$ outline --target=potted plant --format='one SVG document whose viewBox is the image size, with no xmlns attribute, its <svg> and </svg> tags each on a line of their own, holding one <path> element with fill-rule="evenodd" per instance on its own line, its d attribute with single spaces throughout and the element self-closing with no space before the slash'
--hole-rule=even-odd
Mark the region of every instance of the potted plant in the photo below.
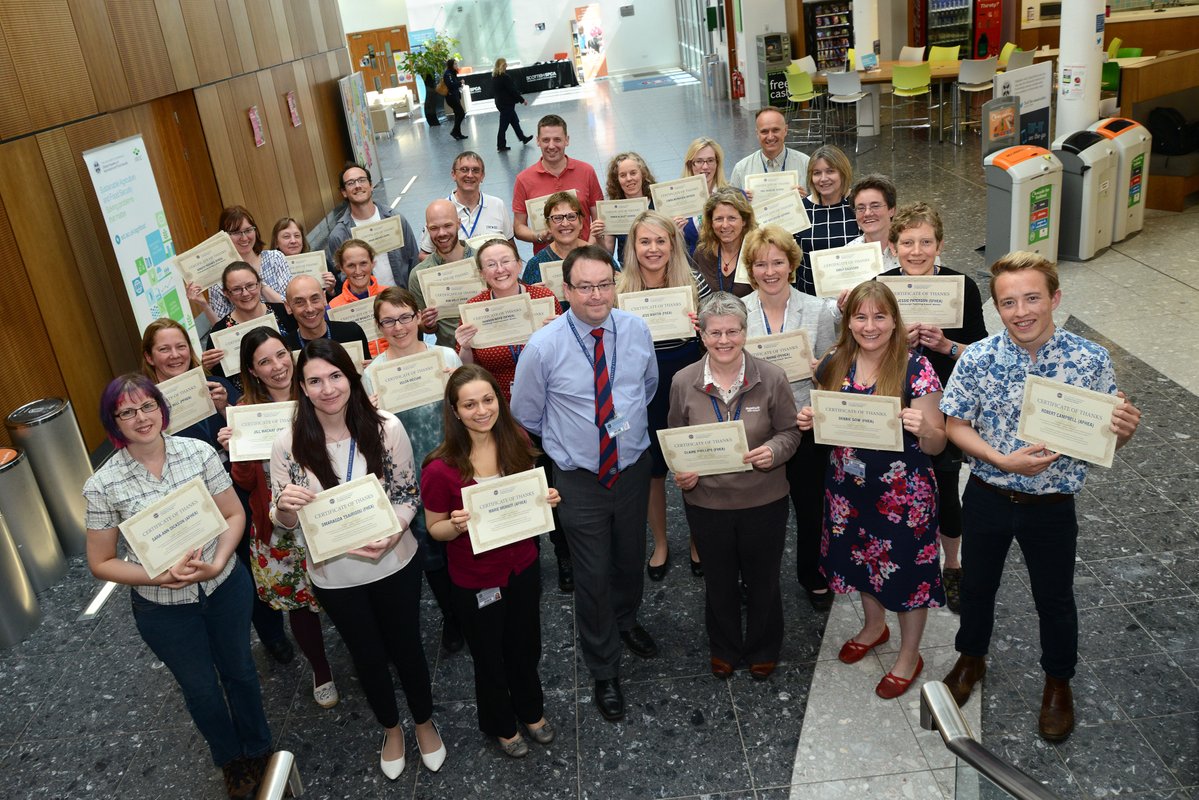
<svg viewBox="0 0 1199 800">
<path fill-rule="evenodd" d="M 415 47 L 400 56 L 400 64 L 404 71 L 420 76 L 424 84 L 426 97 L 424 107 L 427 124 L 433 126 L 440 124 L 438 117 L 442 104 L 442 98 L 435 90 L 449 58 L 461 58 L 454 48 L 458 45 L 458 40 L 444 33 L 438 33 L 435 37 Z"/>
</svg>

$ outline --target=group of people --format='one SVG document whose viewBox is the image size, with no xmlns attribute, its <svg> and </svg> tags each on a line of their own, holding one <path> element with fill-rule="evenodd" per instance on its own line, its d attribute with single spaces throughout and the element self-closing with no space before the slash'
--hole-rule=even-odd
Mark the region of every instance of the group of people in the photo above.
<svg viewBox="0 0 1199 800">
<path fill-rule="evenodd" d="M 1104 349 L 1054 326 L 1060 294 L 1055 266 L 1034 254 L 1014 252 L 991 265 L 990 295 L 1005 328 L 988 336 L 979 288 L 965 275 L 964 324 L 956 329 L 905 322 L 895 296 L 883 282 L 867 281 L 831 300 L 815 297 L 810 253 L 856 242 L 878 242 L 890 275 L 961 275 L 940 264 L 945 232 L 938 211 L 922 202 L 899 205 L 895 184 L 881 174 L 855 178 L 848 156 L 830 145 L 806 154 L 786 148 L 786 117 L 770 107 L 757 114 L 759 149 L 737 162 L 726 182 L 722 147 L 707 137 L 691 142 L 682 173 L 706 177 L 710 196 L 700 216 L 672 219 L 651 208 L 636 217 L 627 235 L 609 234 L 594 210 L 605 194 L 592 166 L 568 157 L 568 125 L 553 114 L 537 123 L 540 159 L 517 176 L 510 204 L 483 192 L 484 159 L 467 150 L 451 164 L 452 193 L 428 205 L 422 237 L 403 219 L 404 247 L 378 254 L 353 229 L 392 213 L 374 201 L 370 172 L 348 164 L 339 178 L 347 205 L 326 241 L 327 272 L 291 278 L 283 256 L 308 249 L 303 226 L 280 219 L 268 250 L 248 209 L 231 207 L 220 218 L 242 258 L 227 267 L 217 288 L 187 287 L 194 311 L 217 329 L 273 316 L 241 340 L 238 375 L 220 373 L 225 353 L 208 342 L 196 353 L 182 325 L 161 319 L 144 331 L 144 371 L 112 381 L 99 410 L 117 452 L 86 484 L 89 565 L 97 576 L 128 585 L 141 636 L 175 676 L 234 798 L 250 795 L 271 747 L 249 643 L 250 620 L 274 659 L 291 660 L 282 614 L 313 671 L 313 700 L 328 708 L 340 699 L 325 653 L 318 611 L 326 612 L 350 652 L 364 694 L 382 730 L 380 769 L 393 780 L 405 767 L 405 743 L 390 667 L 399 673 L 422 763 L 436 772 L 448 755 L 436 726 L 418 608 L 422 572 L 442 614 L 441 643 L 449 653 L 467 646 L 474 666 L 478 726 L 509 757 L 554 739 L 539 678 L 541 577 L 536 539 L 475 553 L 461 490 L 538 466 L 546 468 L 560 591 L 573 593 L 580 648 L 604 719 L 623 718 L 622 652 L 652 659 L 659 647 L 641 620 L 644 579 L 663 581 L 670 567 L 666 504 L 668 478 L 682 494 L 690 536 L 690 571 L 704 582 L 710 670 L 724 680 L 740 668 L 766 681 L 781 658 L 785 632 L 780 576 L 790 510 L 796 518 L 796 577 L 814 610 L 826 611 L 837 594 L 859 593 L 866 622 L 840 649 L 840 660 L 853 664 L 890 637 L 886 611 L 897 614 L 901 646 L 875 690 L 884 699 L 901 696 L 923 671 L 919 643 L 929 610 L 945 604 L 961 614 L 957 663 L 945 679 L 960 704 L 983 676 L 1004 560 L 1013 538 L 1023 549 L 1040 618 L 1045 688 L 1039 731 L 1048 740 L 1064 739 L 1074 726 L 1070 682 L 1078 656 L 1072 577 L 1077 526 L 1073 500 L 1085 480 L 1087 464 L 1016 437 L 1025 376 L 1040 375 L 1113 395 L 1117 385 Z M 118 524 L 199 475 L 216 501 L 229 528 L 159 576 L 117 556 Z M 298 512 L 323 490 L 369 473 L 379 477 L 401 527 L 391 535 L 323 562 L 309 559 Z M 473 347 L 478 329 L 425 299 L 438 267 L 470 259 L 484 287 L 469 303 L 525 294 L 552 301 L 554 313 L 523 346 Z M 812 389 L 898 397 L 901 452 L 816 443 Z M 436 351 L 449 377 L 442 400 L 395 414 L 379 410 L 371 378 L 344 346 L 355 342 L 373 363 Z M 743 471 L 712 475 L 670 471 L 656 434 L 669 428 L 740 420 L 747 440 Z M 228 406 L 295 401 L 294 423 L 276 439 L 269 461 L 229 463 Z M 798 173 L 811 228 L 796 235 L 756 221 L 746 175 L 792 170 Z M 642 317 L 616 306 L 620 294 L 671 287 L 692 291 L 694 335 L 656 341 Z M 169 436 L 170 410 L 156 384 L 199 366 L 205 367 L 217 415 Z M 746 339 L 804 330 L 813 352 L 810 377 L 791 381 L 781 367 L 752 354 Z M 647 197 L 655 177 L 637 153 L 623 152 L 608 165 L 607 198 Z M 329 319 L 328 307 L 370 298 L 375 330 Z M 1120 446 L 1134 435 L 1141 413 L 1122 396 L 1110 423 Z M 561 261 L 561 298 L 545 287 L 541 267 Z M 531 225 L 525 200 L 545 196 L 543 225 Z M 963 501 L 957 488 L 963 456 L 972 470 Z M 534 256 L 523 262 L 514 239 L 533 244 Z"/>
</svg>

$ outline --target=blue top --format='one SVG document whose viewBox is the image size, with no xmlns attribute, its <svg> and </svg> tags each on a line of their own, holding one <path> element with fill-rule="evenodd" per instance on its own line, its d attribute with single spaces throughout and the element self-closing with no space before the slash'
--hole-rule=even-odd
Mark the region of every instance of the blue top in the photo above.
<svg viewBox="0 0 1199 800">
<path fill-rule="evenodd" d="M 511 403 L 512 414 L 527 430 L 542 437 L 543 450 L 564 470 L 581 468 L 596 473 L 599 467 L 599 435 L 596 423 L 592 326 L 580 320 L 572 311 L 568 311 L 532 335 L 517 365 Z M 640 317 L 614 308 L 602 325 L 606 358 L 611 374 L 615 415 L 628 420 L 630 428 L 617 437 L 620 469 L 631 466 L 649 446 L 647 407 L 658 385 L 658 370 L 650 329 Z"/>
</svg>

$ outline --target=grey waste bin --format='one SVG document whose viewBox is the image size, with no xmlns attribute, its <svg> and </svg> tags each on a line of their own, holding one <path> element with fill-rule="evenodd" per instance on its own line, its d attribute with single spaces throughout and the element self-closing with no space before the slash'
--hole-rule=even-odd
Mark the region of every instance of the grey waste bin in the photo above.
<svg viewBox="0 0 1199 800">
<path fill-rule="evenodd" d="M 1116 148 L 1111 140 L 1094 131 L 1078 131 L 1055 140 L 1052 151 L 1062 164 L 1063 171 L 1059 245 L 1059 258 L 1075 261 L 1088 260 L 1111 245 L 1115 196 L 1115 174 L 1118 163 Z"/>
<path fill-rule="evenodd" d="M 0 452 L 0 513 L 5 517 L 10 535 L 20 555 L 21 562 L 34 591 L 41 592 L 53 586 L 66 570 L 64 556 L 25 453 L 18 450 L 3 448 Z"/>
<path fill-rule="evenodd" d="M 0 648 L 8 648 L 20 642 L 38 626 L 42 618 L 40 607 L 33 587 L 26 573 L 17 547 L 12 538 L 2 515 L 0 515 Z"/>
<path fill-rule="evenodd" d="M 6 424 L 13 442 L 25 450 L 64 553 L 69 556 L 83 553 L 86 547 L 85 502 L 82 495 L 83 485 L 92 473 L 89 457 L 69 401 L 61 398 L 46 398 L 22 406 L 8 415 Z"/>
</svg>

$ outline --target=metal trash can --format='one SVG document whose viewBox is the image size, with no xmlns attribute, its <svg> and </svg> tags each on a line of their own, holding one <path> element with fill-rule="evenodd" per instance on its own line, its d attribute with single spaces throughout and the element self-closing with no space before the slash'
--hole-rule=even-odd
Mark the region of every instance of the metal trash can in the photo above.
<svg viewBox="0 0 1199 800">
<path fill-rule="evenodd" d="M 1149 161 L 1152 144 L 1152 135 L 1146 127 L 1131 119 L 1114 117 L 1097 121 L 1088 128 L 1110 139 L 1116 147 L 1118 162 L 1116 177 L 1112 242 L 1119 242 L 1142 229 L 1149 172 Z"/>
<path fill-rule="evenodd" d="M 1057 260 L 1060 217 L 1062 164 L 1054 155 L 1044 148 L 1028 145 L 1019 145 L 994 152 L 985 157 L 984 166 L 987 189 L 986 260 L 990 265 L 1010 252 L 1019 251 L 1034 252 L 1053 262 Z"/>
<path fill-rule="evenodd" d="M 89 457 L 69 401 L 61 398 L 46 398 L 22 406 L 8 415 L 6 424 L 13 442 L 25 450 L 64 553 L 69 556 L 82 553 L 86 550 L 85 503 L 82 493 L 84 484 L 92 473 Z"/>
<path fill-rule="evenodd" d="M 25 453 L 3 447 L 0 451 L 0 513 L 5 517 L 11 537 L 19 553 L 24 570 L 35 592 L 41 592 L 53 586 L 66 570 L 64 555 Z"/>
<path fill-rule="evenodd" d="M 1118 162 L 1115 146 L 1109 139 L 1094 131 L 1078 131 L 1055 141 L 1052 151 L 1063 165 L 1059 258 L 1075 261 L 1087 261 L 1111 245 L 1115 194 L 1115 173 Z"/>
<path fill-rule="evenodd" d="M 3 516 L 0 514 L 0 648 L 9 648 L 19 643 L 31 633 L 40 623 L 42 615 L 34 589 L 23 566 L 19 551 L 11 536 Z"/>
</svg>

